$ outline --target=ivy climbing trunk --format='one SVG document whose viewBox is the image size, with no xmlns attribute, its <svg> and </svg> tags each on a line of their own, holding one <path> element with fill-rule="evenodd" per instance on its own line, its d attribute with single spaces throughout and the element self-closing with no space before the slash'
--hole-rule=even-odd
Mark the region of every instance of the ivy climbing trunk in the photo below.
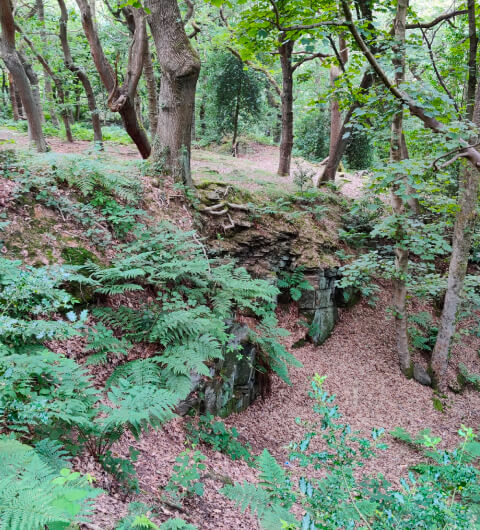
<svg viewBox="0 0 480 530">
<path fill-rule="evenodd" d="M 162 164 L 166 172 L 172 174 L 176 180 L 183 182 L 185 185 L 192 186 L 190 163 L 191 151 L 191 133 L 197 81 L 201 67 L 199 57 L 187 37 L 176 0 L 146 0 L 145 5 L 149 11 L 148 19 L 162 72 L 162 77 L 159 98 L 158 127 L 152 154 L 154 160 Z"/>
<path fill-rule="evenodd" d="M 32 91 L 30 83 L 15 46 L 15 25 L 10 0 L 0 0 L 0 22 L 2 33 L 2 37 L 0 41 L 0 53 L 3 60 L 13 79 L 15 87 L 19 92 L 23 107 L 27 116 L 29 136 L 30 140 L 35 143 L 36 147 L 39 152 L 45 152 L 47 148 L 42 129 L 42 123 L 40 114 L 41 110 L 37 105 Z"/>
<path fill-rule="evenodd" d="M 280 60 L 282 75 L 281 112 L 281 131 L 280 154 L 279 165 L 277 173 L 281 176 L 287 176 L 290 174 L 293 143 L 294 134 L 293 129 L 293 75 L 294 69 L 292 63 L 292 56 L 294 45 L 294 40 L 288 40 L 279 47 Z"/>
<path fill-rule="evenodd" d="M 237 156 L 237 142 L 238 128 L 240 108 L 240 103 L 242 87 L 242 77 L 240 77 L 235 107 L 233 125 L 232 151 L 232 154 L 234 157 Z"/>
</svg>

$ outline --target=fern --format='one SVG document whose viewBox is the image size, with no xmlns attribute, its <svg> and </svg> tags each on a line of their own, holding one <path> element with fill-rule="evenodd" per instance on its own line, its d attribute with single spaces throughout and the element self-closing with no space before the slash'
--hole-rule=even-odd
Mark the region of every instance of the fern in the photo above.
<svg viewBox="0 0 480 530">
<path fill-rule="evenodd" d="M 152 385 L 146 385 L 142 387 L 130 385 L 126 380 L 120 380 L 118 386 L 112 387 L 108 394 L 108 398 L 113 404 L 113 408 L 104 406 L 103 410 L 107 413 L 107 418 L 98 418 L 98 424 L 106 431 L 113 431 L 126 428 L 138 439 L 142 431 L 152 427 L 157 428 L 174 417 L 173 410 L 178 401 L 178 397 L 173 393 L 167 390 L 158 388 Z"/>
<path fill-rule="evenodd" d="M 86 349 L 87 352 L 95 352 L 87 358 L 86 364 L 100 364 L 105 363 L 108 359 L 108 355 L 112 354 L 116 356 L 127 355 L 129 350 L 133 345 L 124 339 L 119 339 L 114 336 L 112 330 L 107 328 L 102 324 L 100 323 L 95 326 L 95 328 L 90 330 L 87 342 Z"/>
<path fill-rule="evenodd" d="M 11 438 L 0 437 L 0 528 L 7 530 L 42 530 L 46 527 L 54 529 L 67 527 L 71 523 L 86 519 L 90 511 L 90 501 L 101 493 L 101 490 L 91 488 L 86 479 L 82 478 L 79 473 L 73 473 L 65 468 L 58 470 L 49 466 L 37 453 L 34 449 Z"/>
</svg>

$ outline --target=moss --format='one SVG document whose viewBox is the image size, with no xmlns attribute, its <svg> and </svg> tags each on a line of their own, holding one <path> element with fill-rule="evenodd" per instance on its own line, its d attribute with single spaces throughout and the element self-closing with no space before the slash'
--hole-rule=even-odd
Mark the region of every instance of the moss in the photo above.
<svg viewBox="0 0 480 530">
<path fill-rule="evenodd" d="M 72 265 L 83 265 L 89 261 L 97 263 L 99 262 L 98 258 L 90 251 L 82 247 L 64 247 L 61 252 L 61 256 L 67 264 Z"/>
</svg>

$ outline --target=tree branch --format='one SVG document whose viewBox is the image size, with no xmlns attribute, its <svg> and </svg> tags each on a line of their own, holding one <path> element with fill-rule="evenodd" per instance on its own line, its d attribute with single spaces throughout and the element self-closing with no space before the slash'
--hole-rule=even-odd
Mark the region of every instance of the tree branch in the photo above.
<svg viewBox="0 0 480 530">
<path fill-rule="evenodd" d="M 444 21 L 449 20 L 452 18 L 466 14 L 468 14 L 468 9 L 459 10 L 444 14 L 437 17 L 430 22 L 409 24 L 405 25 L 407 30 L 418 29 L 422 28 L 425 29 L 429 29 Z"/>
</svg>

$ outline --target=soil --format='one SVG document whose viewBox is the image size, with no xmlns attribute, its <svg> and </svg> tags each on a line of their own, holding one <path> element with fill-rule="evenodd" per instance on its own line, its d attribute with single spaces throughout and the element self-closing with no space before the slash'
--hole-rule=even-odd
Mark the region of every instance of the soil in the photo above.
<svg viewBox="0 0 480 530">
<path fill-rule="evenodd" d="M 304 329 L 300 327 L 294 306 L 279 308 L 280 324 L 292 332 L 284 342 L 304 367 L 291 369 L 291 387 L 273 377 L 271 395 L 256 401 L 248 410 L 225 419 L 226 424 L 237 429 L 242 440 L 250 442 L 256 455 L 266 447 L 281 464 L 295 473 L 295 467 L 288 463 L 288 443 L 302 436 L 294 420 L 298 417 L 307 420 L 316 420 L 308 394 L 311 379 L 315 374 L 326 375 L 325 389 L 335 395 L 345 421 L 366 434 L 374 427 L 384 427 L 387 432 L 399 426 L 413 433 L 430 427 L 434 434 L 443 437 L 442 446 L 453 448 L 458 441 L 457 432 L 462 424 L 476 428 L 480 421 L 480 393 L 468 388 L 461 394 L 450 392 L 441 399 L 445 408 L 441 412 L 434 407 L 432 390 L 402 376 L 398 368 L 393 321 L 388 316 L 388 307 L 391 302 L 391 288 L 385 284 L 374 307 L 363 301 L 350 309 L 341 311 L 339 321 L 332 334 L 323 345 L 316 347 L 309 343 L 299 349 L 291 349 L 293 344 L 304 335 Z M 157 523 L 176 515 L 204 530 L 236 529 L 255 530 L 259 528 L 255 518 L 249 513 L 244 514 L 218 492 L 227 478 L 234 481 L 255 480 L 255 472 L 244 463 L 233 462 L 225 455 L 211 451 L 207 446 L 200 448 L 207 457 L 204 496 L 187 500 L 182 511 L 161 503 L 162 489 L 171 474 L 175 458 L 185 448 L 184 418 L 177 418 L 160 431 L 147 433 L 138 442 L 126 435 L 113 449 L 114 454 L 127 455 L 130 444 L 140 452 L 136 466 L 141 489 L 140 494 L 126 498 L 92 459 L 83 457 L 74 461 L 77 468 L 96 477 L 98 486 L 111 491 L 98 499 L 95 508 L 94 524 L 84 526 L 93 530 L 109 530 L 114 528 L 115 522 L 126 513 L 128 502 L 135 500 L 156 506 L 160 513 Z M 366 465 L 365 472 L 374 474 L 381 473 L 396 483 L 419 458 L 418 453 L 407 446 L 395 441 L 387 434 L 386 439 L 391 447 Z M 265 172 L 264 179 L 271 175 L 271 184 L 278 186 L 281 178 L 274 176 L 277 148 L 262 146 L 231 162 L 229 169 L 252 167 Z M 480 339 L 472 335 L 459 334 L 453 349 L 451 364 L 465 363 L 472 371 L 478 372 Z M 220 172 L 220 158 L 205 151 L 194 151 L 194 171 L 199 172 L 208 165 L 208 155 L 214 159 L 209 169 Z M 88 142 L 77 142 L 73 145 L 54 139 L 48 139 L 52 148 L 61 152 L 80 152 L 89 148 Z M 350 196 L 357 196 L 362 187 L 362 176 L 355 176 L 341 189 Z M 137 157 L 131 147 L 108 145 L 107 150 L 125 158 Z M 26 146 L 25 136 L 2 130 L 0 137 L 14 139 L 17 146 Z"/>
</svg>

